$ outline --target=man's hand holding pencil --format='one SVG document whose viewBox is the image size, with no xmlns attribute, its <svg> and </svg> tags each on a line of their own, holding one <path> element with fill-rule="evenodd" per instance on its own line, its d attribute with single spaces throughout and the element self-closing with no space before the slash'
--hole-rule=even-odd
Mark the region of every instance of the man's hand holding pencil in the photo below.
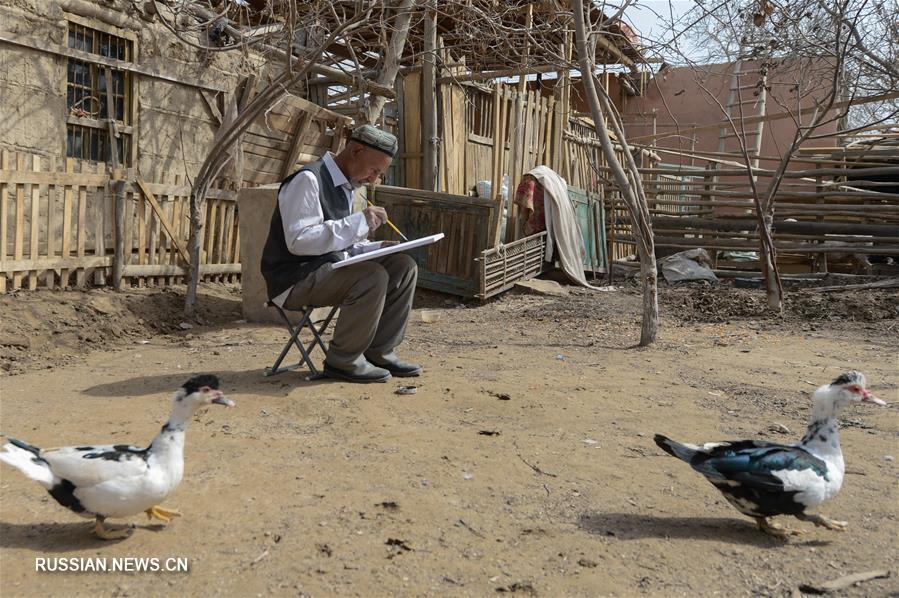
<svg viewBox="0 0 899 598">
<path fill-rule="evenodd" d="M 377 230 L 381 225 L 386 224 L 388 220 L 386 210 L 383 208 L 376 206 L 370 205 L 363 210 L 363 213 L 370 230 L 373 231 Z"/>
<path fill-rule="evenodd" d="M 363 210 L 367 222 L 370 230 L 374 231 L 381 225 L 385 223 L 405 241 L 409 239 L 388 219 L 386 211 L 384 208 L 376 206 L 370 201 L 368 201 L 368 207 Z"/>
</svg>

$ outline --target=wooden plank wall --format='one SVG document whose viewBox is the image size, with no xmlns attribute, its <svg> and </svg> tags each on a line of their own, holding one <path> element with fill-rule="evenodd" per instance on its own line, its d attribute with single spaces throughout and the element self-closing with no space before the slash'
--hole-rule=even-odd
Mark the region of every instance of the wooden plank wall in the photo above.
<svg viewBox="0 0 899 598">
<path fill-rule="evenodd" d="M 555 98 L 542 96 L 535 90 L 524 91 L 524 110 L 521 122 L 515 122 L 515 111 L 512 107 L 518 100 L 518 92 L 510 86 L 498 82 L 493 88 L 482 85 L 445 82 L 439 88 L 440 105 L 441 151 L 439 191 L 459 195 L 472 195 L 477 181 L 493 180 L 498 170 L 500 182 L 503 174 L 509 174 L 511 180 L 518 180 L 521 174 L 540 164 L 554 165 L 555 161 L 552 145 Z M 405 179 L 398 182 L 410 188 L 420 188 L 421 182 L 421 80 L 420 73 L 410 71 L 402 79 L 402 143 L 400 158 Z M 522 129 L 526 145 L 515 164 L 511 164 L 510 140 L 514 138 L 518 129 Z"/>
<path fill-rule="evenodd" d="M 4 151 L 0 156 L 0 292 L 46 287 L 63 288 L 111 284 L 115 245 L 115 203 L 112 180 L 103 166 L 73 159 L 58 161 L 31 154 Z M 184 280 L 183 260 L 166 228 L 173 233 L 183 249 L 187 247 L 190 186 L 178 178 L 168 182 L 144 184 L 154 197 L 155 207 L 135 180 L 126 180 L 124 226 L 124 275 L 126 283 L 134 286 L 179 284 Z M 205 280 L 234 281 L 239 278 L 240 265 L 236 192 L 213 188 L 207 197 L 201 268 Z"/>
<path fill-rule="evenodd" d="M 338 114 L 296 96 L 287 96 L 253 123 L 244 136 L 242 147 L 244 158 L 243 180 L 245 186 L 257 186 L 279 182 L 286 176 L 330 150 L 335 152 L 341 147 L 351 121 L 349 117 Z"/>
<path fill-rule="evenodd" d="M 440 147 L 440 179 L 437 190 L 458 195 L 465 195 L 469 189 L 473 187 L 475 183 L 468 184 L 467 162 L 464 150 L 467 149 L 466 139 L 470 130 L 468 126 L 467 113 L 471 110 L 466 101 L 466 92 L 460 85 L 449 84 L 440 86 L 441 101 L 442 135 L 443 140 Z M 456 148 L 462 148 L 463 152 L 459 152 Z"/>
<path fill-rule="evenodd" d="M 477 181 L 488 180 L 493 186 L 495 174 L 499 172 L 500 185 L 504 174 L 508 174 L 513 188 L 523 173 L 540 164 L 550 164 L 552 160 L 551 144 L 555 98 L 541 96 L 536 90 L 524 91 L 524 109 L 521 122 L 516 122 L 514 106 L 517 101 L 519 92 L 504 84 L 498 82 L 499 90 L 478 85 L 463 85 L 447 83 L 442 86 L 444 97 L 452 95 L 452 110 L 448 110 L 448 101 L 443 103 L 443 164 L 456 169 L 448 176 L 441 173 L 441 191 L 456 194 L 473 194 Z M 511 140 L 517 138 L 517 129 L 523 129 L 524 148 L 517 153 L 518 159 L 512 164 Z M 464 92 L 464 119 L 459 116 L 458 102 Z M 498 192 L 498 184 L 493 191 L 494 198 Z M 495 132 L 498 124 L 501 131 Z M 464 131 L 459 132 L 464 123 Z"/>
<path fill-rule="evenodd" d="M 421 126 L 421 107 L 422 103 L 421 72 L 410 72 L 403 79 L 403 109 L 402 113 L 403 123 L 403 134 L 400 158 L 403 162 L 403 167 L 405 179 L 397 184 L 410 188 L 421 188 L 421 173 L 423 154 L 422 149 Z"/>
</svg>

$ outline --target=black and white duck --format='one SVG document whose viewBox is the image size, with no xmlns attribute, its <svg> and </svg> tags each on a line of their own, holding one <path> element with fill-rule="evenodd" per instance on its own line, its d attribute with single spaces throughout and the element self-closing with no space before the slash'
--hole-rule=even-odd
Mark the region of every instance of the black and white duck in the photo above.
<svg viewBox="0 0 899 598">
<path fill-rule="evenodd" d="M 841 488 L 844 476 L 844 462 L 839 440 L 838 412 L 851 403 L 886 404 L 866 390 L 864 374 L 852 371 L 840 376 L 831 383 L 820 387 L 813 394 L 812 416 L 805 435 L 799 443 L 789 446 L 764 441 L 750 440 L 715 442 L 698 445 L 679 443 L 661 435 L 655 435 L 655 443 L 666 452 L 688 463 L 711 482 L 739 512 L 755 519 L 760 530 L 775 536 L 784 537 L 801 533 L 768 521 L 769 516 L 789 515 L 832 530 L 843 530 L 848 523 L 807 512 L 835 496 Z"/>
<path fill-rule="evenodd" d="M 98 537 L 109 540 L 127 537 L 133 532 L 130 528 L 114 530 L 104 526 L 105 519 L 128 517 L 143 512 L 150 518 L 168 522 L 181 513 L 164 508 L 159 505 L 181 482 L 184 467 L 183 454 L 187 426 L 194 413 L 201 407 L 212 404 L 231 406 L 235 405 L 219 389 L 219 381 L 215 375 L 199 375 L 190 379 L 175 393 L 170 417 L 148 447 L 142 448 L 129 445 L 82 445 L 44 450 L 12 438 L 4 446 L 5 452 L 0 453 L 0 459 L 16 468 L 29 478 L 43 485 L 59 504 L 86 518 L 95 518 L 94 532 Z"/>
</svg>

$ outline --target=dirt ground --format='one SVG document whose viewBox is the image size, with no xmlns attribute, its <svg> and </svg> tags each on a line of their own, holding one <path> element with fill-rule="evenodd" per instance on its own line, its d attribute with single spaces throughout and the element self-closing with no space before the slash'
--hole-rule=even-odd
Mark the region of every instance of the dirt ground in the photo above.
<svg viewBox="0 0 899 598">
<path fill-rule="evenodd" d="M 422 293 L 402 353 L 425 366 L 416 395 L 393 394 L 401 382 L 363 386 L 328 381 L 307 383 L 296 371 L 267 379 L 261 375 L 285 341 L 282 329 L 242 322 L 238 287 L 207 285 L 201 294 L 201 325 L 181 328 L 182 289 L 19 293 L 0 297 L 1 432 L 43 446 L 107 442 L 146 444 L 167 416 L 169 397 L 193 372 L 216 372 L 236 409 L 212 408 L 196 417 L 188 433 L 184 481 L 166 503 L 185 514 L 163 529 L 139 518 L 132 538 L 110 543 L 92 538 L 89 523 L 62 509 L 38 486 L 4 465 L 0 470 L 0 582 L 3 596 L 283 595 L 624 596 L 795 596 L 799 587 L 880 568 L 891 574 L 844 591 L 839 595 L 882 596 L 899 594 L 896 563 L 899 507 L 897 488 L 899 369 L 899 293 L 790 294 L 786 319 L 765 317 L 760 291 L 688 287 L 663 290 L 661 340 L 649 349 L 633 349 L 639 333 L 639 296 L 634 289 L 553 297 L 510 293 L 483 305 Z M 663 454 L 651 440 L 656 431 L 687 442 L 750 437 L 791 443 L 803 435 L 812 390 L 852 367 L 864 370 L 872 390 L 892 407 L 852 407 L 843 417 L 842 445 L 848 468 L 843 490 L 822 512 L 850 523 L 843 534 L 784 520 L 808 532 L 787 542 L 764 536 L 688 466 Z M 36 557 L 184 557 L 188 573 L 36 573 Z"/>
</svg>

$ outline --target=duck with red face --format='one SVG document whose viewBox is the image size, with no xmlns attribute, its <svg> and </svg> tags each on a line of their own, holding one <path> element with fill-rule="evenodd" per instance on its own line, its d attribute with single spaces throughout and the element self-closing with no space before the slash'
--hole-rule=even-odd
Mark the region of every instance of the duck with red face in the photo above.
<svg viewBox="0 0 899 598">
<path fill-rule="evenodd" d="M 845 468 L 839 441 L 839 427 L 837 416 L 842 409 L 855 402 L 884 406 L 887 405 L 867 390 L 865 376 L 859 371 L 850 371 L 816 390 L 813 396 L 812 416 L 805 435 L 799 443 L 789 446 L 764 441 L 750 440 L 715 442 L 698 445 L 676 442 L 662 435 L 655 435 L 655 443 L 666 452 L 688 463 L 711 482 L 738 511 L 755 519 L 759 528 L 766 533 L 781 537 L 801 534 L 801 530 L 790 530 L 769 522 L 768 518 L 779 515 L 790 515 L 828 529 L 843 530 L 848 523 L 808 512 L 836 495 L 842 486 Z"/>
</svg>

